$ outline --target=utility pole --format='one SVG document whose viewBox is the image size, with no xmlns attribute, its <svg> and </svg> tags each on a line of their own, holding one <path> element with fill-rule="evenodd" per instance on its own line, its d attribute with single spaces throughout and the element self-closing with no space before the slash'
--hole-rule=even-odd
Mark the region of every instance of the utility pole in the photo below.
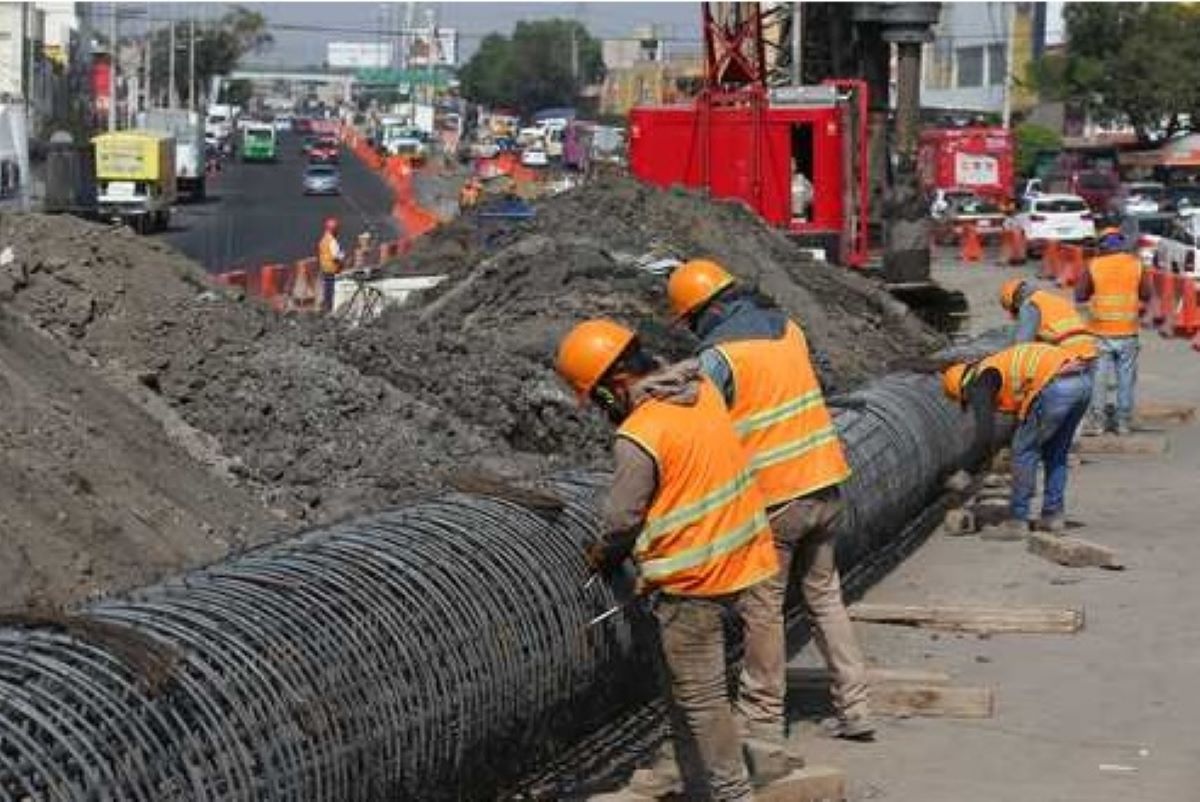
<svg viewBox="0 0 1200 802">
<path fill-rule="evenodd" d="M 176 106 L 176 89 L 175 70 L 176 52 L 175 22 L 173 17 L 169 23 L 168 84 L 168 106 L 173 110 Z"/>
<path fill-rule="evenodd" d="M 578 86 L 579 80 L 579 60 L 577 30 L 578 28 L 577 23 L 573 22 L 571 28 L 571 62 L 572 76 L 576 86 Z"/>
<path fill-rule="evenodd" d="M 1006 38 L 1005 45 L 1005 73 L 1003 77 L 1003 91 L 1002 124 L 1005 129 L 1010 128 L 1012 107 L 1012 75 L 1014 67 L 1014 55 L 1013 51 L 1015 28 L 1016 2 L 1009 2 L 1005 4 L 1006 13 L 1005 34 Z"/>
<path fill-rule="evenodd" d="M 794 1 L 791 8 L 791 60 L 790 81 L 793 86 L 800 86 L 802 82 L 802 58 L 803 36 L 803 11 L 802 4 Z"/>
<path fill-rule="evenodd" d="M 188 104 L 191 111 L 196 111 L 195 57 L 195 18 L 190 16 L 188 25 L 189 27 L 189 81 Z"/>
<path fill-rule="evenodd" d="M 154 32 L 151 5 L 147 2 L 146 7 L 147 30 L 146 45 L 144 52 L 144 65 L 145 81 L 144 96 L 147 109 L 153 108 L 154 104 L 152 88 L 153 84 L 152 78 L 153 64 L 153 40 Z"/>
<path fill-rule="evenodd" d="M 117 17 L 118 3 L 114 1 L 111 5 L 111 14 L 109 22 L 109 55 L 110 59 L 109 72 L 110 94 L 108 112 L 108 131 L 116 131 L 117 71 Z"/>
</svg>

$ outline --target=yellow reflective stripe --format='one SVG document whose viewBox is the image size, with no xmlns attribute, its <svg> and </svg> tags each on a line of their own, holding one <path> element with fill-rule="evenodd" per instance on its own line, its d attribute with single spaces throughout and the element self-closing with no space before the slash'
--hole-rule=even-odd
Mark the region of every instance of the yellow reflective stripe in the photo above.
<svg viewBox="0 0 1200 802">
<path fill-rule="evenodd" d="M 752 477 L 747 471 L 741 471 L 730 481 L 691 503 L 675 509 L 671 512 L 658 518 L 648 519 L 636 542 L 636 550 L 643 550 L 664 534 L 680 529 L 699 520 L 711 512 L 728 503 L 746 491 L 752 482 Z"/>
<path fill-rule="evenodd" d="M 751 470 L 759 471 L 784 461 L 795 458 L 837 439 L 836 431 L 831 424 L 800 439 L 791 441 L 775 447 L 758 452 L 751 460 Z"/>
<path fill-rule="evenodd" d="M 820 389 L 814 389 L 775 407 L 754 414 L 735 423 L 735 429 L 741 437 L 753 432 L 763 429 L 782 421 L 796 416 L 819 405 L 822 399 Z"/>
<path fill-rule="evenodd" d="M 673 555 L 639 562 L 639 569 L 645 578 L 652 581 L 659 581 L 679 572 L 700 566 L 722 556 L 732 553 L 753 540 L 768 524 L 765 512 L 760 509 L 746 522 L 719 536 L 708 543 L 683 550 Z"/>
<path fill-rule="evenodd" d="M 1038 350 L 1025 346 L 1019 346 L 1014 349 L 1013 357 L 1010 367 L 1010 379 L 1015 400 L 1020 400 L 1019 396 L 1023 396 L 1027 383 L 1031 382 L 1036 375 L 1038 363 Z"/>
</svg>

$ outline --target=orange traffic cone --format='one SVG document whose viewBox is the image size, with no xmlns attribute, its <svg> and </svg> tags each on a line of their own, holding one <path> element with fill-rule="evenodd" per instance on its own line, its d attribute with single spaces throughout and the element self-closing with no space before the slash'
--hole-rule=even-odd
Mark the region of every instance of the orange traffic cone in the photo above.
<svg viewBox="0 0 1200 802">
<path fill-rule="evenodd" d="M 1022 228 L 1015 228 L 1011 230 L 1012 236 L 1012 241 L 1009 262 L 1010 265 L 1017 265 L 1024 264 L 1027 258 L 1027 250 L 1024 232 Z"/>
<path fill-rule="evenodd" d="M 973 224 L 968 223 L 964 226 L 962 236 L 962 242 L 960 252 L 960 260 L 967 262 L 977 262 L 981 261 L 983 255 L 982 244 L 978 232 Z"/>
</svg>

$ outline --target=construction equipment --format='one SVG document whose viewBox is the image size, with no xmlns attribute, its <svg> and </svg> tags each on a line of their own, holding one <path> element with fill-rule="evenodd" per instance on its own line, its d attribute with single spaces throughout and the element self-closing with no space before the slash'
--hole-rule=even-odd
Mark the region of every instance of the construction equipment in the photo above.
<svg viewBox="0 0 1200 802">
<path fill-rule="evenodd" d="M 786 229 L 801 242 L 823 248 L 828 257 L 845 265 L 862 266 L 867 260 L 868 189 L 867 172 L 867 86 L 862 80 L 833 79 L 816 86 L 784 86 L 769 88 L 768 48 L 763 34 L 763 15 L 758 3 L 702 4 L 705 59 L 704 86 L 692 104 L 635 107 L 630 114 L 630 169 L 638 178 L 663 187 L 678 185 L 705 189 L 715 197 L 741 199 L 769 223 Z M 811 203 L 797 209 L 793 204 L 793 186 L 802 180 L 812 185 Z"/>
<path fill-rule="evenodd" d="M 171 208 L 176 199 L 175 142 L 173 136 L 160 132 L 135 129 L 102 134 L 93 138 L 97 187 L 97 211 L 100 216 L 128 224 L 140 233 L 166 228 L 169 221 Z"/>
<path fill-rule="evenodd" d="M 927 194 L 937 189 L 970 191 L 1003 207 L 1011 206 L 1013 186 L 1014 145 L 1010 129 L 996 127 L 970 126 L 962 128 L 936 128 L 923 130 L 919 137 L 917 162 L 922 188 Z"/>
<path fill-rule="evenodd" d="M 175 140 L 176 187 L 180 196 L 185 194 L 193 201 L 202 201 L 206 196 L 206 166 L 204 129 L 198 113 L 184 109 L 151 109 L 138 114 L 138 128 L 157 131 L 172 135 Z"/>
</svg>

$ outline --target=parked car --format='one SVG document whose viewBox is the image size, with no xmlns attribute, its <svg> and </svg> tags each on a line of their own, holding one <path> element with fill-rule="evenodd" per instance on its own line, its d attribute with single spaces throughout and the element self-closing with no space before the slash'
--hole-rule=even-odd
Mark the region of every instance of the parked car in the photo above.
<svg viewBox="0 0 1200 802">
<path fill-rule="evenodd" d="M 524 149 L 521 154 L 521 163 L 526 166 L 533 167 L 543 167 L 549 165 L 549 160 L 547 152 L 544 146 L 538 145 L 532 145 Z"/>
<path fill-rule="evenodd" d="M 314 164 L 321 163 L 328 163 L 335 164 L 340 161 L 340 150 L 337 141 L 331 138 L 319 138 L 314 141 L 308 151 L 308 158 L 309 162 Z"/>
<path fill-rule="evenodd" d="M 1157 268 L 1173 273 L 1188 275 L 1197 280 L 1196 267 L 1200 257 L 1200 216 L 1192 215 L 1176 218 L 1167 233 L 1158 240 L 1154 263 Z"/>
<path fill-rule="evenodd" d="M 1123 236 L 1136 250 L 1144 266 L 1153 266 L 1160 238 L 1169 233 L 1175 221 L 1175 216 L 1168 213 L 1159 212 L 1150 214 L 1128 214 L 1121 218 L 1119 227 Z"/>
<path fill-rule="evenodd" d="M 1159 182 L 1130 182 L 1122 184 L 1111 200 L 1109 210 L 1114 214 L 1120 216 L 1132 214 L 1151 214 L 1160 211 L 1161 204 L 1165 201 L 1165 187 Z"/>
<path fill-rule="evenodd" d="M 1172 212 L 1181 215 L 1191 215 L 1200 214 L 1200 184 L 1180 184 L 1166 187 L 1162 210 Z"/>
<path fill-rule="evenodd" d="M 982 236 L 998 236 L 1004 227 L 1006 216 L 1000 206 L 993 201 L 983 198 L 970 191 L 948 190 L 937 189 L 931 208 L 931 215 L 934 221 L 934 240 L 940 244 L 951 244 L 956 241 L 963 225 L 971 223 Z"/>
<path fill-rule="evenodd" d="M 1023 232 L 1028 252 L 1032 255 L 1038 255 L 1047 241 L 1074 243 L 1093 242 L 1096 235 L 1095 221 L 1087 204 L 1080 196 L 1064 194 L 1038 194 L 1025 198 L 1017 214 L 1009 220 L 1007 227 L 1018 228 Z"/>
<path fill-rule="evenodd" d="M 338 169 L 331 164 L 310 164 L 305 168 L 302 183 L 304 195 L 335 195 L 340 193 L 340 175 Z"/>
</svg>

